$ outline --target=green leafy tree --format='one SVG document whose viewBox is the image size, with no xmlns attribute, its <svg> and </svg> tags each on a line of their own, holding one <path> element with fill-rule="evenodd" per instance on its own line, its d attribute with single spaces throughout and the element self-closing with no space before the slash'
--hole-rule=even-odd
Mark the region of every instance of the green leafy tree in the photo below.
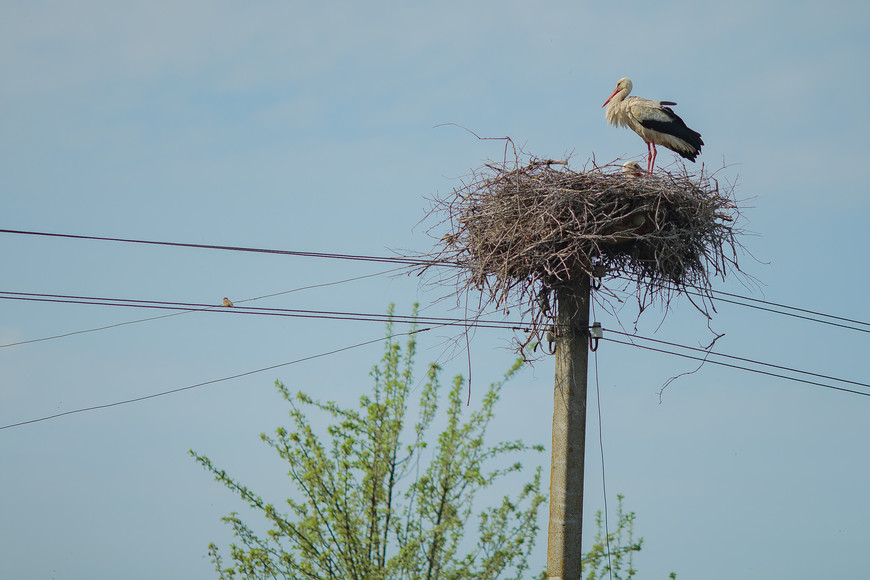
<svg viewBox="0 0 870 580">
<path fill-rule="evenodd" d="M 633 529 L 636 516 L 634 512 L 625 512 L 623 505 L 624 496 L 618 495 L 616 526 L 613 531 L 608 532 L 602 511 L 597 511 L 595 515 L 596 532 L 591 549 L 582 558 L 583 578 L 587 580 L 629 580 L 635 577 L 637 571 L 633 565 L 633 554 L 642 550 L 643 538 L 635 539 Z M 547 580 L 548 574 L 544 571 L 538 576 L 539 580 Z M 672 580 L 676 580 L 676 574 L 672 572 L 669 576 Z"/>
<path fill-rule="evenodd" d="M 411 430 L 406 429 L 405 419 L 409 398 L 413 392 L 414 334 L 410 334 L 404 349 L 392 339 L 392 325 L 388 323 L 385 356 L 372 370 L 373 390 L 359 400 L 358 408 L 345 408 L 333 402 L 318 402 L 302 392 L 294 394 L 278 381 L 275 386 L 290 406 L 291 430 L 280 426 L 271 437 L 263 433 L 260 438 L 289 464 L 289 476 L 298 493 L 281 510 L 215 465 L 209 458 L 192 451 L 191 455 L 225 485 L 264 517 L 270 529 L 261 535 L 234 513 L 222 519 L 232 527 L 236 540 L 229 548 L 229 561 L 213 543 L 208 549 L 220 578 L 403 579 L 455 579 L 529 578 L 528 558 L 538 531 L 537 514 L 543 501 L 540 467 L 513 497 L 507 496 L 482 509 L 473 509 L 478 493 L 523 466 L 510 458 L 528 451 L 543 451 L 543 446 L 530 447 L 518 440 L 489 446 L 483 441 L 502 385 L 518 371 L 522 363 L 518 360 L 502 379 L 490 386 L 476 411 L 463 413 L 463 378 L 454 378 L 440 421 L 447 424 L 436 438 L 430 433 L 439 413 L 439 366 L 430 364 L 419 400 L 419 415 Z M 308 418 L 312 411 L 324 412 L 331 420 L 324 439 L 312 426 Z M 476 531 L 468 522 L 477 519 Z"/>
<path fill-rule="evenodd" d="M 633 554 L 641 550 L 644 538 L 634 539 L 633 528 L 635 517 L 635 512 L 625 512 L 623 506 L 623 495 L 618 495 L 616 530 L 607 534 L 601 510 L 596 512 L 595 522 L 597 531 L 590 551 L 584 555 L 582 563 L 586 580 L 599 580 L 607 578 L 614 580 L 628 580 L 635 577 L 636 571 L 633 566 Z"/>
</svg>

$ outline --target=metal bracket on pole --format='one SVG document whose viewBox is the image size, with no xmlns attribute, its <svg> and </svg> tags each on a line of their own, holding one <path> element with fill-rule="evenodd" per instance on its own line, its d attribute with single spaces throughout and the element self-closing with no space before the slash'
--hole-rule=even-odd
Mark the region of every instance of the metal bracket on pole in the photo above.
<svg viewBox="0 0 870 580">
<path fill-rule="evenodd" d="M 594 339 L 598 339 L 603 338 L 603 329 L 601 323 L 595 321 L 590 328 L 589 326 L 590 337 Z"/>
<path fill-rule="evenodd" d="M 589 349 L 594 352 L 598 350 L 599 339 L 603 337 L 603 330 L 600 322 L 595 322 L 588 330 L 590 339 L 589 344 Z"/>
<path fill-rule="evenodd" d="M 593 290 L 597 290 L 601 288 L 601 281 L 603 277 L 607 274 L 607 267 L 603 264 L 599 263 L 592 266 L 592 281 L 591 286 Z"/>
</svg>

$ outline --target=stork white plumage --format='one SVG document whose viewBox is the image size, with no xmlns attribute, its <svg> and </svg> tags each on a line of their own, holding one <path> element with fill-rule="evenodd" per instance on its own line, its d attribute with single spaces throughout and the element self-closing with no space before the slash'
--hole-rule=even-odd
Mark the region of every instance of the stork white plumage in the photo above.
<svg viewBox="0 0 870 580">
<path fill-rule="evenodd" d="M 647 143 L 649 156 L 647 170 L 652 174 L 656 156 L 656 145 L 663 145 L 685 158 L 694 162 L 704 143 L 699 133 L 687 127 L 685 122 L 669 108 L 677 103 L 668 101 L 654 101 L 629 95 L 632 89 L 632 81 L 626 77 L 618 81 L 616 88 L 602 107 L 606 107 L 605 116 L 610 124 L 627 127 L 633 130 Z"/>
</svg>

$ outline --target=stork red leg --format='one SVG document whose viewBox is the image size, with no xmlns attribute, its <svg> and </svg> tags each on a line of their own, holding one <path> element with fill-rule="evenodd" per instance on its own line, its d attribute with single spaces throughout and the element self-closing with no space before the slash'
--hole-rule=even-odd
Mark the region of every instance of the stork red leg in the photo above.
<svg viewBox="0 0 870 580">
<path fill-rule="evenodd" d="M 648 171 L 651 175 L 653 172 L 654 166 L 657 153 L 655 142 L 650 142 L 648 145 L 650 152 L 650 157 L 648 167 Z"/>
</svg>

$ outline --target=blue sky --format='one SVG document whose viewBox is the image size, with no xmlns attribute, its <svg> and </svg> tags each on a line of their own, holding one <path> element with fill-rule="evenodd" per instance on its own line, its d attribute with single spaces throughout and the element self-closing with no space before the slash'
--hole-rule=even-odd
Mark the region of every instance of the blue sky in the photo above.
<svg viewBox="0 0 870 580">
<path fill-rule="evenodd" d="M 606 125 L 601 106 L 621 76 L 632 77 L 635 95 L 679 102 L 676 110 L 706 141 L 699 161 L 721 173 L 744 201 L 744 269 L 761 283 L 747 288 L 735 277 L 715 288 L 869 322 L 864 221 L 870 207 L 865 166 L 870 157 L 866 28 L 870 6 L 860 2 L 458 3 L 147 2 L 139 3 L 41 1 L 0 5 L 0 228 L 118 237 L 373 255 L 433 247 L 422 224 L 430 196 L 449 193 L 473 169 L 503 154 L 503 145 L 439 123 L 458 123 L 483 136 L 509 136 L 531 154 L 559 158 L 571 153 L 576 169 L 589 160 L 642 159 L 647 148 L 635 134 Z M 635 563 L 643 578 L 771 578 L 854 577 L 867 566 L 863 553 L 870 531 L 868 439 L 870 399 L 710 365 L 670 385 L 660 405 L 657 391 L 670 376 L 693 369 L 692 362 L 604 342 L 598 356 L 608 494 L 624 493 L 646 543 Z M 193 447 L 271 498 L 285 495 L 282 465 L 257 439 L 286 419 L 274 381 L 350 405 L 369 387 L 367 372 L 382 350 L 373 346 L 179 394 L 0 431 L 0 576 L 7 578 L 211 578 L 206 545 L 229 540 L 220 517 L 242 507 L 186 455 Z M 380 324 L 196 313 L 0 350 L 0 425 L 172 389 L 316 354 L 379 337 Z M 383 271 L 383 265 L 0 234 L 3 290 L 206 303 L 243 299 Z M 723 352 L 867 383 L 868 335 L 723 304 L 713 322 Z M 381 313 L 392 301 L 403 314 L 418 300 L 429 315 L 463 315 L 417 278 L 381 276 L 260 301 L 261 306 Z M 153 316 L 153 311 L 1 300 L 0 345 Z M 552 404 L 552 360 L 542 360 L 505 388 L 492 436 L 549 445 Z M 661 328 L 661 310 L 643 316 L 637 333 L 693 346 L 710 340 L 706 324 L 687 301 L 678 301 Z M 471 342 L 474 378 L 481 385 L 499 377 L 512 359 L 509 334 L 481 329 Z M 448 357 L 449 330 L 421 334 L 419 361 L 442 360 L 447 376 L 465 372 L 464 357 Z M 588 421 L 587 514 L 603 506 L 596 416 Z M 656 163 L 666 167 L 675 157 L 663 149 Z M 543 567 L 546 538 L 541 534 L 536 553 Z M 605 328 L 616 323 L 598 311 Z"/>
</svg>

